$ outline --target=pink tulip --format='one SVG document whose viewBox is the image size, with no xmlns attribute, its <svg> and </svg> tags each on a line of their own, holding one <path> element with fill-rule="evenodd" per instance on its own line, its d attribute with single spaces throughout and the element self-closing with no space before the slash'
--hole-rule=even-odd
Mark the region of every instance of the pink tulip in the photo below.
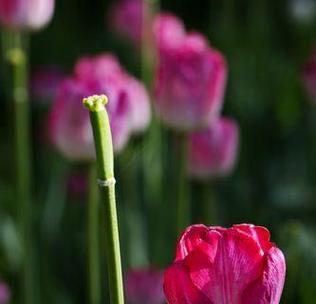
<svg viewBox="0 0 316 304">
<path fill-rule="evenodd" d="M 42 103 L 50 103 L 56 96 L 58 88 L 63 80 L 64 80 L 65 76 L 57 67 L 51 66 L 44 66 L 35 70 L 31 75 L 31 87 L 32 97 Z"/>
<path fill-rule="evenodd" d="M 182 21 L 177 17 L 171 14 L 167 13 L 161 13 L 155 18 L 153 27 L 154 29 L 155 42 L 159 50 L 166 50 L 166 49 L 179 46 L 185 38 L 186 33 L 184 25 Z"/>
<path fill-rule="evenodd" d="M 51 119 L 51 133 L 53 141 L 57 147 L 66 157 L 79 160 L 91 159 L 94 155 L 92 135 L 88 114 L 81 105 L 81 101 L 83 97 L 95 94 L 106 94 L 109 99 L 107 107 L 110 121 L 113 140 L 114 150 L 117 153 L 121 151 L 127 143 L 129 138 L 133 132 L 140 132 L 147 126 L 150 119 L 149 102 L 148 96 L 143 85 L 126 73 L 120 65 L 117 59 L 113 56 L 109 54 L 104 54 L 93 57 L 84 57 L 79 60 L 75 66 L 75 72 L 73 77 L 63 83 L 60 89 L 59 94 L 52 110 Z M 137 114 L 134 107 L 137 106 Z"/>
<path fill-rule="evenodd" d="M 125 279 L 126 293 L 126 299 L 128 304 L 164 304 L 163 283 L 163 273 L 159 271 L 151 269 L 138 269 L 136 270 L 130 270 L 127 274 Z"/>
<path fill-rule="evenodd" d="M 54 0 L 0 0 L 0 21 L 4 26 L 20 30 L 38 30 L 44 27 L 51 19 L 53 15 L 54 10 L 55 2 Z"/>
<path fill-rule="evenodd" d="M 282 253 L 270 240 L 270 233 L 266 228 L 247 224 L 239 224 L 227 229 L 220 227 L 207 227 L 203 225 L 194 225 L 186 229 L 178 243 L 175 261 L 165 272 L 164 283 L 164 291 L 169 304 L 279 304 L 285 279 L 285 260 Z"/>
<path fill-rule="evenodd" d="M 206 129 L 192 133 L 189 138 L 189 166 L 188 164 L 189 175 L 194 178 L 203 179 L 213 177 L 217 177 L 226 175 L 230 173 L 235 165 L 238 148 L 239 138 L 239 130 L 237 125 L 233 120 L 226 118 L 220 118 L 212 125 Z"/>
<path fill-rule="evenodd" d="M 303 68 L 302 78 L 305 89 L 310 101 L 316 103 L 316 53 L 314 53 L 308 60 L 305 64 Z"/>
<path fill-rule="evenodd" d="M 0 304 L 8 304 L 10 300 L 11 296 L 10 290 L 7 284 L 6 283 L 2 281 L 2 283 L 0 280 Z"/>
<path fill-rule="evenodd" d="M 160 61 L 156 81 L 155 100 L 157 112 L 164 123 L 175 130 L 182 131 L 188 131 L 204 127 L 217 118 L 222 107 L 225 88 L 227 71 L 226 62 L 222 55 L 209 47 L 207 42 L 201 34 L 192 33 L 187 35 L 177 47 L 167 48 L 160 52 Z"/>
<path fill-rule="evenodd" d="M 122 36 L 128 39 L 137 45 L 141 42 L 142 36 L 142 31 L 143 15 L 145 12 L 145 4 L 144 0 L 118 0 L 113 6 L 110 10 L 110 13 L 108 14 L 109 24 L 113 31 Z"/>
</svg>

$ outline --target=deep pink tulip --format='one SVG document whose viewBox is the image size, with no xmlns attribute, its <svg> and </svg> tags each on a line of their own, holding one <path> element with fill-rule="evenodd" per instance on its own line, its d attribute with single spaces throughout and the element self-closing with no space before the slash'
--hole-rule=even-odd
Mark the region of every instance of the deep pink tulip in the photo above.
<svg viewBox="0 0 316 304">
<path fill-rule="evenodd" d="M 163 291 L 163 273 L 160 271 L 152 269 L 139 269 L 135 270 L 130 270 L 127 274 L 125 280 L 126 299 L 128 304 L 163 304 L 165 299 Z"/>
<path fill-rule="evenodd" d="M 222 107 L 226 81 L 227 68 L 225 59 L 218 51 L 211 49 L 203 36 L 196 33 L 190 33 L 185 38 L 177 47 L 167 48 L 160 52 L 160 59 L 158 71 L 156 78 L 155 91 L 156 98 L 155 101 L 157 111 L 160 117 L 165 124 L 174 129 L 180 131 L 189 131 L 204 127 L 217 118 Z"/>
<path fill-rule="evenodd" d="M 144 0 L 118 0 L 113 6 L 108 14 L 109 24 L 112 30 L 121 36 L 128 39 L 132 42 L 137 46 L 141 42 L 142 38 L 142 32 L 143 14 L 145 14 L 145 10 L 146 6 Z"/>
<path fill-rule="evenodd" d="M 160 51 L 168 49 L 168 48 L 177 47 L 182 43 L 185 38 L 186 33 L 184 25 L 182 21 L 177 17 L 169 13 L 161 13 L 155 18 L 153 28 L 156 46 Z"/>
<path fill-rule="evenodd" d="M 307 94 L 311 102 L 312 102 L 316 103 L 316 51 L 308 60 L 305 64 L 303 68 L 302 75 L 303 84 L 305 88 Z"/>
<path fill-rule="evenodd" d="M 190 134 L 189 141 L 189 154 L 188 165 L 189 175 L 194 178 L 203 179 L 213 177 L 217 177 L 226 175 L 230 173 L 235 165 L 239 142 L 239 129 L 237 125 L 233 120 L 226 118 L 220 118 L 208 128 Z"/>
<path fill-rule="evenodd" d="M 91 159 L 94 154 L 91 128 L 88 114 L 81 105 L 81 101 L 83 97 L 95 94 L 106 94 L 110 100 L 107 106 L 110 121 L 113 140 L 114 151 L 118 153 L 124 148 L 133 132 L 140 132 L 147 126 L 150 119 L 149 100 L 144 86 L 125 72 L 115 57 L 109 54 L 103 54 L 92 57 L 84 57 L 79 60 L 75 66 L 75 71 L 74 76 L 66 81 L 61 85 L 57 99 L 53 106 L 51 117 L 51 133 L 53 141 L 57 147 L 65 156 L 78 160 Z M 134 114 L 136 105 L 138 113 Z"/>
<path fill-rule="evenodd" d="M 1 281 L 0 282 L 0 304 L 9 304 L 9 303 L 11 296 L 10 290 L 8 286 L 5 282 Z"/>
<path fill-rule="evenodd" d="M 178 243 L 175 261 L 165 272 L 164 283 L 164 291 L 169 304 L 279 304 L 285 279 L 286 264 L 283 254 L 270 240 L 270 233 L 266 228 L 247 224 L 239 224 L 227 229 L 220 227 L 207 227 L 203 225 L 194 225 L 186 229 Z"/>
<path fill-rule="evenodd" d="M 42 103 L 50 103 L 56 96 L 58 88 L 65 77 L 61 70 L 54 66 L 43 66 L 33 71 L 31 75 L 31 88 L 32 98 Z"/>
<path fill-rule="evenodd" d="M 51 19 L 53 15 L 55 2 L 54 0 L 0 0 L 0 20 L 1 24 L 5 26 L 13 29 L 22 30 L 38 30 L 45 26 Z"/>
</svg>

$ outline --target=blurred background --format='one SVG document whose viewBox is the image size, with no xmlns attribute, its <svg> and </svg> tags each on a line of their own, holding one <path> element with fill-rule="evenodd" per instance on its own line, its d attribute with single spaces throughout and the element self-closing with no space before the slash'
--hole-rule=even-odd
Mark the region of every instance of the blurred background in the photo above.
<svg viewBox="0 0 316 304">
<path fill-rule="evenodd" d="M 159 9 L 175 14 L 183 20 L 187 29 L 199 31 L 208 37 L 211 45 L 222 52 L 227 59 L 229 74 L 223 113 L 238 122 L 240 130 L 239 153 L 235 168 L 227 177 L 203 182 L 190 182 L 192 201 L 192 222 L 201 222 L 200 202 L 203 198 L 205 187 L 211 187 L 212 198 L 216 203 L 216 218 L 211 218 L 205 224 L 227 226 L 237 223 L 248 222 L 268 227 L 272 235 L 272 239 L 285 253 L 287 260 L 287 279 L 281 303 L 314 303 L 316 296 L 316 116 L 316 104 L 304 89 L 303 68 L 314 51 L 316 36 L 316 0 L 255 0 L 251 1 L 237 0 L 162 0 Z M 32 200 L 34 275 L 40 287 L 37 292 L 43 303 L 83 303 L 86 296 L 86 232 L 87 164 L 69 161 L 58 153 L 47 141 L 47 121 L 51 103 L 38 101 L 31 97 L 32 133 Z M 123 263 L 125 270 L 131 267 L 154 267 L 162 269 L 172 262 L 174 255 L 173 222 L 174 204 L 172 164 L 177 157 L 171 142 L 171 131 L 160 124 L 160 132 L 157 138 L 149 131 L 129 141 L 128 145 L 116 158 L 117 197 L 121 230 Z M 129 41 L 120 38 L 111 28 L 106 19 L 114 1 L 78 0 L 57 1 L 53 19 L 47 28 L 30 36 L 30 68 L 31 74 L 43 66 L 55 66 L 61 73 L 71 74 L 75 63 L 81 56 L 109 52 L 114 53 L 128 72 L 142 80 L 141 57 Z M 0 278 L 9 285 L 13 303 L 19 303 L 15 295 L 19 285 L 17 277 L 22 251 L 16 225 L 14 152 L 12 108 L 6 89 L 7 66 L 1 62 L 0 99 Z M 144 164 L 151 167 L 149 180 L 142 168 Z M 149 189 L 155 189 L 154 193 L 146 193 Z M 155 187 L 162 179 L 164 184 Z M 105 275 L 101 284 L 106 285 Z"/>
</svg>

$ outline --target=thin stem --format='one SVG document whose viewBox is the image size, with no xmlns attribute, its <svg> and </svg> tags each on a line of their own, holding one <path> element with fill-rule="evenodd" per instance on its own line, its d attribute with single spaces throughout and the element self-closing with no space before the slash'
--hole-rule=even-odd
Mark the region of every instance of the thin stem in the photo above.
<svg viewBox="0 0 316 304">
<path fill-rule="evenodd" d="M 84 99 L 84 104 L 90 111 L 90 116 L 94 137 L 98 171 L 98 179 L 100 183 L 100 190 L 101 198 L 104 203 L 105 237 L 107 253 L 107 259 L 110 296 L 110 302 L 113 304 L 124 304 L 124 299 L 122 273 L 120 248 L 119 233 L 116 207 L 115 192 L 113 154 L 113 149 L 110 126 L 108 116 L 104 105 L 106 104 L 107 100 L 105 96 L 93 96 L 88 98 Z"/>
<path fill-rule="evenodd" d="M 201 215 L 200 213 L 200 218 L 203 224 L 210 225 L 216 226 L 218 224 L 217 221 L 217 217 L 216 198 L 214 186 L 212 183 L 206 182 L 201 184 L 201 188 L 202 198 L 201 202 L 202 204 L 200 209 Z"/>
<path fill-rule="evenodd" d="M 31 226 L 31 214 L 30 210 L 31 196 L 31 168 L 30 135 L 28 95 L 28 61 L 26 48 L 23 44 L 23 38 L 21 33 L 16 32 L 8 34 L 12 36 L 12 46 L 7 49 L 5 55 L 12 68 L 12 74 L 13 81 L 12 96 L 14 104 L 15 118 L 15 145 L 16 167 L 16 188 L 17 202 L 18 220 L 24 252 L 22 270 L 22 293 L 23 303 L 28 304 L 34 304 L 33 267 L 32 255 Z"/>
<path fill-rule="evenodd" d="M 88 231 L 88 262 L 89 284 L 89 303 L 94 304 L 99 304 L 101 300 L 100 277 L 100 267 L 99 244 L 99 202 L 98 189 L 96 184 L 97 176 L 97 172 L 95 164 L 91 164 L 89 170 L 89 184 L 88 213 L 88 221 L 87 225 Z"/>
<path fill-rule="evenodd" d="M 178 181 L 177 194 L 177 237 L 189 223 L 190 214 L 189 193 L 189 187 L 187 177 L 187 135 L 184 133 L 178 135 L 177 140 L 178 138 L 178 147 L 179 151 L 178 158 L 178 165 L 177 172 L 178 176 L 177 183 Z"/>
</svg>

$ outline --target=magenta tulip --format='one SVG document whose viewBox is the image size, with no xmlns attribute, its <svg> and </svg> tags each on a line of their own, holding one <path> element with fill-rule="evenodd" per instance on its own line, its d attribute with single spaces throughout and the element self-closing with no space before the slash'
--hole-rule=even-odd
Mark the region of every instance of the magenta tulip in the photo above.
<svg viewBox="0 0 316 304">
<path fill-rule="evenodd" d="M 186 33 L 184 25 L 182 21 L 177 17 L 171 14 L 167 13 L 161 13 L 155 18 L 153 27 L 156 45 L 159 50 L 162 51 L 174 47 L 178 47 L 182 43 L 185 38 Z"/>
<path fill-rule="evenodd" d="M 1 281 L 0 282 L 0 304 L 9 304 L 11 296 L 10 290 L 8 286 L 5 282 Z"/>
<path fill-rule="evenodd" d="M 38 30 L 42 28 L 49 23 L 53 15 L 55 2 L 54 0 L 0 0 L 0 20 L 1 24 L 5 26 L 13 29 L 22 30 Z"/>
<path fill-rule="evenodd" d="M 270 234 L 266 228 L 247 224 L 239 224 L 227 229 L 220 227 L 207 227 L 203 225 L 194 225 L 186 229 L 178 243 L 175 261 L 165 272 L 164 281 L 164 291 L 169 304 L 279 304 L 284 284 L 286 267 L 283 253 L 270 240 Z"/>
<path fill-rule="evenodd" d="M 218 51 L 211 49 L 203 36 L 196 33 L 189 33 L 177 47 L 167 47 L 160 52 L 160 59 L 158 71 L 156 78 L 155 103 L 157 111 L 162 121 L 168 126 L 179 131 L 189 131 L 204 127 L 217 118 L 222 107 L 226 81 L 227 68 L 225 59 Z"/>
<path fill-rule="evenodd" d="M 316 103 L 316 53 L 314 53 L 308 60 L 305 64 L 303 68 L 302 76 L 303 84 L 305 88 L 307 94 L 311 102 Z"/>
<path fill-rule="evenodd" d="M 130 270 L 127 274 L 125 279 L 126 293 L 126 299 L 128 304 L 163 304 L 165 299 L 163 291 L 163 272 L 151 269 L 138 269 L 136 270 Z"/>
<path fill-rule="evenodd" d="M 201 179 L 223 176 L 229 174 L 235 165 L 239 142 L 239 129 L 237 125 L 233 120 L 226 118 L 220 118 L 208 128 L 190 134 L 189 139 L 189 154 L 188 165 L 189 175 L 194 178 Z"/>
<path fill-rule="evenodd" d="M 142 39 L 143 19 L 143 14 L 145 14 L 145 10 L 146 6 L 144 0 L 118 0 L 113 6 L 110 10 L 110 13 L 108 14 L 109 24 L 112 30 L 124 38 L 127 38 L 137 46 L 139 46 Z"/>
<path fill-rule="evenodd" d="M 81 101 L 83 97 L 95 94 L 106 94 L 109 99 L 107 108 L 110 120 L 114 149 L 116 153 L 122 151 L 132 133 L 141 131 L 148 126 L 150 118 L 150 111 L 148 95 L 143 85 L 127 73 L 120 65 L 117 59 L 113 56 L 109 54 L 103 54 L 93 57 L 84 57 L 79 60 L 75 66 L 75 70 L 74 75 L 64 82 L 61 86 L 56 101 L 53 106 L 51 114 L 51 136 L 53 142 L 62 154 L 71 159 L 78 160 L 89 160 L 94 157 L 93 141 L 88 112 L 81 107 Z"/>
</svg>

